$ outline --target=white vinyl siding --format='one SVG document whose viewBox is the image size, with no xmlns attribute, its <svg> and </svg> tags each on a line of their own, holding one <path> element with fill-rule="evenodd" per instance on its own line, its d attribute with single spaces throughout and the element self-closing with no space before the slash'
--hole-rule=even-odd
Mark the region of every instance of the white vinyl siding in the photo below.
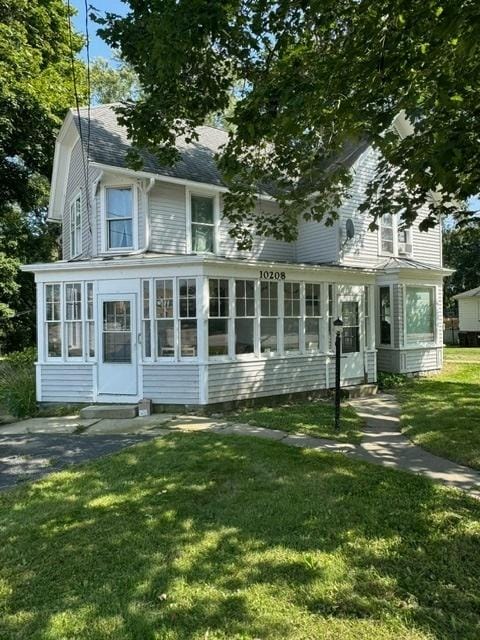
<svg viewBox="0 0 480 640">
<path fill-rule="evenodd" d="M 92 402 L 93 398 L 93 366 L 89 364 L 61 365 L 60 364 L 43 364 L 38 366 L 40 367 L 41 391 L 41 398 L 43 402 L 79 403 Z"/>
</svg>

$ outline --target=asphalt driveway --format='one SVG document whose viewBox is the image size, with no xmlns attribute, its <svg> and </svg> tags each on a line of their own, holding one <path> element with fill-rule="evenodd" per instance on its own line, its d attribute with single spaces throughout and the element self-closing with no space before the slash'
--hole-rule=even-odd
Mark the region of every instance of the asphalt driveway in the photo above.
<svg viewBox="0 0 480 640">
<path fill-rule="evenodd" d="M 87 436 L 70 434 L 62 435 L 44 434 L 0 435 L 0 490 L 13 487 L 23 482 L 37 479 L 48 474 L 65 468 L 73 464 L 85 462 L 116 452 L 128 447 L 150 439 L 156 435 L 98 435 L 91 435 Z"/>
</svg>

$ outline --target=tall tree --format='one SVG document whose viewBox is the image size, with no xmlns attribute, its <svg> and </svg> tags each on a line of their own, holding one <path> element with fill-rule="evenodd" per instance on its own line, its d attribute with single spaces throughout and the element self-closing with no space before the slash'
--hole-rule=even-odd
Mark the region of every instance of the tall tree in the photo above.
<svg viewBox="0 0 480 640">
<path fill-rule="evenodd" d="M 34 305 L 33 278 L 20 273 L 18 267 L 21 262 L 48 259 L 54 255 L 56 246 L 56 231 L 45 223 L 46 197 L 51 170 L 56 132 L 68 107 L 75 104 L 72 76 L 72 55 L 76 56 L 82 45 L 82 39 L 70 30 L 69 17 L 71 12 L 63 0 L 0 0 L 0 271 L 2 282 L 0 289 L 0 333 L 9 345 L 20 345 L 32 337 L 34 318 L 30 311 Z M 82 84 L 82 64 L 76 60 L 73 64 L 79 80 L 80 100 L 86 100 Z"/>
<path fill-rule="evenodd" d="M 113 65 L 107 60 L 101 57 L 97 57 L 92 63 L 90 72 L 91 80 L 91 99 L 94 104 L 102 104 L 135 100 L 139 98 L 141 94 L 141 90 L 137 76 L 132 68 L 117 56 Z"/>
<path fill-rule="evenodd" d="M 470 215 L 460 204 L 479 191 L 480 155 L 478 131 L 480 71 L 479 4 L 470 0 L 276 0 L 217 0 L 136 2 L 129 0 L 130 12 L 123 17 L 110 13 L 96 19 L 103 25 L 100 35 L 111 45 L 121 49 L 123 57 L 135 69 L 145 93 L 140 100 L 119 110 L 135 145 L 156 152 L 161 161 L 173 162 L 177 157 L 174 147 L 175 134 L 195 139 L 195 129 L 211 113 L 223 112 L 228 106 L 230 89 L 237 81 L 244 83 L 230 119 L 233 127 L 219 163 L 232 193 L 227 197 L 225 213 L 234 225 L 234 232 L 248 246 L 252 224 L 261 231 L 290 240 L 295 236 L 299 214 L 331 223 L 340 199 L 345 196 L 351 177 L 342 152 L 348 142 L 368 139 L 381 154 L 375 176 L 368 186 L 362 210 L 371 212 L 374 221 L 386 212 L 397 213 L 410 225 L 423 205 L 429 214 L 420 227 L 427 229 L 453 210 L 465 219 Z M 260 184 L 276 184 L 282 215 L 274 219 L 253 213 L 253 203 Z M 405 112 L 414 133 L 401 139 L 390 127 L 397 113 Z M 431 199 L 432 192 L 443 197 Z"/>
<path fill-rule="evenodd" d="M 480 286 L 480 226 L 474 222 L 462 227 L 455 225 L 445 229 L 443 237 L 444 265 L 456 270 L 453 274 L 444 280 L 444 306 L 446 310 L 453 311 L 455 307 L 453 296 L 464 291 Z"/>
</svg>

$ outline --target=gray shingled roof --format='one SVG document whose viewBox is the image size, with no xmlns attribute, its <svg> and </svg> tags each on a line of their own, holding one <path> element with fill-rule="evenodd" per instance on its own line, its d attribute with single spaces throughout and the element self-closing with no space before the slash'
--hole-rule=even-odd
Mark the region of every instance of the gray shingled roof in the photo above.
<svg viewBox="0 0 480 640">
<path fill-rule="evenodd" d="M 417 261 L 410 258 L 406 258 L 390 257 L 376 265 L 375 268 L 385 270 L 403 268 L 422 270 L 430 270 L 437 271 L 438 267 Z"/>
<path fill-rule="evenodd" d="M 199 137 L 198 141 L 187 144 L 183 138 L 177 138 L 177 146 L 182 158 L 173 166 L 161 166 L 153 154 L 143 151 L 141 155 L 144 161 L 143 170 L 160 175 L 220 186 L 226 186 L 214 160 L 214 156 L 228 140 L 228 132 L 210 126 L 199 126 L 197 130 Z M 108 104 L 90 108 L 90 149 L 89 156 L 91 161 L 115 167 L 128 168 L 126 157 L 131 146 L 126 129 L 118 123 L 113 104 Z M 323 162 L 321 170 L 326 171 L 337 162 L 350 167 L 368 146 L 367 141 L 347 142 L 341 152 L 333 160 Z M 81 127 L 86 136 L 88 117 L 88 109 L 83 107 L 80 111 Z M 271 184 L 263 184 L 259 190 L 274 195 L 275 187 Z M 79 129 L 77 112 L 71 109 L 75 123 Z"/>
<path fill-rule="evenodd" d="M 166 176 L 221 186 L 225 186 L 214 160 L 214 155 L 227 141 L 228 135 L 225 131 L 209 126 L 202 126 L 197 128 L 199 135 L 199 140 L 188 144 L 181 137 L 176 141 L 182 159 L 173 166 L 161 166 L 153 155 L 147 152 L 142 152 L 144 163 L 144 171 Z M 91 108 L 90 129 L 90 161 L 116 167 L 128 168 L 126 157 L 132 143 L 128 140 L 126 128 L 117 123 L 117 117 L 111 105 L 102 105 Z M 86 133 L 88 112 L 86 108 L 81 108 L 80 113 L 82 131 Z M 78 117 L 72 109 L 75 122 L 78 128 Z"/>
<path fill-rule="evenodd" d="M 480 286 L 475 288 L 461 293 L 454 296 L 453 297 L 453 298 L 458 299 L 474 297 L 480 297 Z"/>
</svg>

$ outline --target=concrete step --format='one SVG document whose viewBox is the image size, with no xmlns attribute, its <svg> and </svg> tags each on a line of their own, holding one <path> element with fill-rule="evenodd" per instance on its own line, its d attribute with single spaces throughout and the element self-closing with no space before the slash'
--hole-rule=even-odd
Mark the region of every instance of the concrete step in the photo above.
<svg viewBox="0 0 480 640">
<path fill-rule="evenodd" d="M 363 398 L 370 397 L 376 395 L 378 388 L 376 384 L 363 384 L 359 385 L 355 385 L 342 387 L 341 390 L 343 397 L 348 399 L 359 398 Z"/>
<path fill-rule="evenodd" d="M 125 405 L 127 404 L 117 405 L 112 404 L 110 405 L 92 405 L 81 409 L 80 413 L 81 419 L 90 419 L 94 418 L 99 419 L 128 419 L 136 417 L 138 412 L 138 405 Z"/>
</svg>

